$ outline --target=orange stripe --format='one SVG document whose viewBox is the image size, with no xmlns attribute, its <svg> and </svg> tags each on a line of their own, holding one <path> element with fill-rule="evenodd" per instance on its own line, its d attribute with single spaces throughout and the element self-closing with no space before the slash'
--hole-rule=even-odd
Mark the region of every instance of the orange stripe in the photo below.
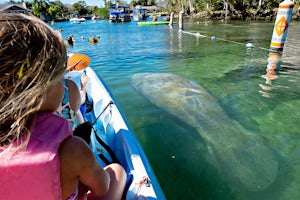
<svg viewBox="0 0 300 200">
<path fill-rule="evenodd" d="M 269 55 L 268 53 L 269 57 L 278 57 L 278 53 L 269 53 Z"/>
<path fill-rule="evenodd" d="M 271 46 L 278 47 L 283 47 L 284 45 L 284 43 L 277 43 L 271 42 Z"/>
<path fill-rule="evenodd" d="M 293 5 L 279 5 L 279 8 L 288 8 L 286 9 L 290 8 L 293 8 L 295 6 Z"/>
</svg>

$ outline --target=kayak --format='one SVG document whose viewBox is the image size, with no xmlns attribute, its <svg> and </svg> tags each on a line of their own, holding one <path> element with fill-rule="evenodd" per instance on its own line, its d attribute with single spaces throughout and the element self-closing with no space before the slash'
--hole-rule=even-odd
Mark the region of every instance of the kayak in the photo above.
<svg viewBox="0 0 300 200">
<path fill-rule="evenodd" d="M 84 72 L 90 79 L 86 87 L 87 91 L 87 102 L 89 102 L 89 107 L 84 116 L 85 120 L 88 120 L 93 126 L 93 130 L 90 136 L 90 146 L 99 164 L 103 167 L 110 163 L 117 162 L 123 166 L 127 173 L 127 180 L 124 195 L 125 199 L 161 199 L 165 199 L 164 194 L 144 152 L 133 131 L 129 125 L 117 102 L 101 77 L 99 77 L 91 67 L 88 67 L 83 70 L 79 71 L 74 70 L 66 74 L 64 78 L 71 78 L 77 85 L 80 89 L 80 78 Z"/>
<path fill-rule="evenodd" d="M 148 21 L 144 22 L 137 22 L 138 26 L 142 26 L 157 25 L 167 25 L 170 23 L 167 21 Z"/>
</svg>

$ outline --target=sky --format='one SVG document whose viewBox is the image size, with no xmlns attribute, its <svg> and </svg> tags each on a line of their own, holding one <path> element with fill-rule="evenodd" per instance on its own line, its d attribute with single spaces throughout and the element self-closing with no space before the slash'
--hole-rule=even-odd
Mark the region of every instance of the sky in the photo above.
<svg viewBox="0 0 300 200">
<path fill-rule="evenodd" d="M 87 4 L 89 6 L 94 6 L 103 7 L 104 1 L 102 0 L 84 0 Z M 78 2 L 80 0 L 59 0 L 64 4 L 71 4 L 71 5 Z M 10 1 L 8 0 L 0 0 L 0 3 L 4 3 Z M 125 0 L 125 2 L 127 2 L 130 0 Z M 27 1 L 32 1 L 30 0 L 24 0 Z M 54 0 L 49 0 L 52 1 L 56 1 Z M 111 1 L 114 2 L 114 0 Z"/>
<path fill-rule="evenodd" d="M 89 6 L 94 6 L 103 7 L 103 2 L 105 1 L 101 0 L 84 0 L 87 4 Z M 71 4 L 71 5 L 78 2 L 80 0 L 59 0 L 64 4 Z M 3 4 L 9 2 L 9 0 L 0 0 L 0 4 Z M 24 0 L 29 2 L 32 0 Z M 49 0 L 52 1 L 56 1 L 54 0 Z"/>
</svg>

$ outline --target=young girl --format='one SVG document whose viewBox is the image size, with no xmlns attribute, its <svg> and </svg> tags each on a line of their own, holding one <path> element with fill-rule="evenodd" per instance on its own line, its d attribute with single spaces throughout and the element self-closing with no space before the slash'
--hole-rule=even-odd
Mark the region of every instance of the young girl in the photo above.
<svg viewBox="0 0 300 200">
<path fill-rule="evenodd" d="M 0 14 L 0 147 L 0 189 L 1 199 L 77 199 L 81 198 L 81 185 L 88 190 L 88 199 L 121 199 L 126 180 L 126 174 L 123 168 L 117 164 L 108 165 L 105 169 L 98 165 L 92 152 L 86 143 L 81 139 L 72 135 L 72 131 L 67 120 L 53 114 L 61 102 L 64 90 L 63 81 L 65 71 L 66 53 L 66 48 L 59 32 L 52 29 L 35 17 L 18 14 Z"/>
</svg>

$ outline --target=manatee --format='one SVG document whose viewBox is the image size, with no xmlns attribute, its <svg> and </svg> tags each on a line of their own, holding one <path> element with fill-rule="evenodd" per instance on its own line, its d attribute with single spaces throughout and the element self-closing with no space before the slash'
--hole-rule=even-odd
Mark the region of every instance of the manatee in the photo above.
<svg viewBox="0 0 300 200">
<path fill-rule="evenodd" d="M 187 124 L 195 128 L 203 139 L 210 155 L 214 158 L 214 163 L 221 175 L 225 177 L 228 182 L 241 186 L 247 190 L 252 191 L 260 191 L 269 187 L 275 181 L 278 168 L 278 162 L 274 154 L 263 142 L 262 138 L 257 134 L 246 129 L 237 122 L 229 117 L 222 108 L 217 99 L 197 83 L 175 75 L 166 73 L 139 73 L 132 76 L 132 83 L 137 92 L 141 93 L 145 97 L 153 104 L 162 109 L 175 116 Z"/>
</svg>

